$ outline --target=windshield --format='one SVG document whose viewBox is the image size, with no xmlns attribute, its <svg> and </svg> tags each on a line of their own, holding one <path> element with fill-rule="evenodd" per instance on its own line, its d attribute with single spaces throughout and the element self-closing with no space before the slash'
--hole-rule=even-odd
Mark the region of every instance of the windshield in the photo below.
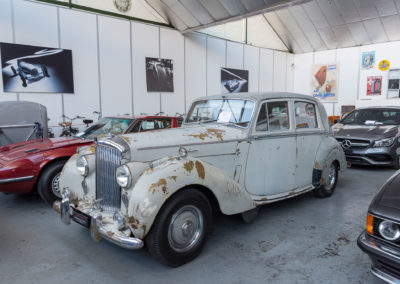
<svg viewBox="0 0 400 284">
<path fill-rule="evenodd" d="M 400 110 L 384 109 L 363 109 L 361 110 L 356 110 L 352 112 L 341 121 L 342 124 L 359 125 L 400 125 Z"/>
<path fill-rule="evenodd" d="M 246 127 L 250 124 L 253 111 L 254 107 L 254 103 L 253 101 L 237 99 L 214 99 L 210 100 L 204 100 L 195 102 L 192 106 L 190 110 L 186 119 L 186 123 L 200 122 L 201 123 L 214 122 L 226 124 L 231 123 L 242 127 Z"/>
<path fill-rule="evenodd" d="M 84 130 L 82 134 L 78 135 L 78 137 L 88 139 L 92 139 L 98 136 L 110 133 L 115 135 L 125 133 L 126 129 L 127 130 L 134 120 L 133 119 L 111 118 L 105 118 L 97 122 L 85 130 Z"/>
</svg>

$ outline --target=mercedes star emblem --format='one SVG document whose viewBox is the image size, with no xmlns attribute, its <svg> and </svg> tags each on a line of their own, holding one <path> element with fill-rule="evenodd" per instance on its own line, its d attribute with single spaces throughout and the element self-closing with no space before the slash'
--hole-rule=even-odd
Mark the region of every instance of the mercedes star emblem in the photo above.
<svg viewBox="0 0 400 284">
<path fill-rule="evenodd" d="M 342 143 L 342 147 L 345 149 L 349 149 L 351 146 L 351 141 L 349 140 L 344 140 Z"/>
</svg>

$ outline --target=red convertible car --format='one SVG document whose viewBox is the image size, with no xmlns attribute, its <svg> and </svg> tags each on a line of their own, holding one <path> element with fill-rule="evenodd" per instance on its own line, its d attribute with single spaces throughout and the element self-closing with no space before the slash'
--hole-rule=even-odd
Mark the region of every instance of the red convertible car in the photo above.
<svg viewBox="0 0 400 284">
<path fill-rule="evenodd" d="M 66 161 L 75 153 L 78 147 L 93 143 L 92 139 L 110 134 L 115 134 L 139 132 L 178 127 L 181 125 L 183 119 L 179 117 L 157 116 L 142 116 L 138 117 L 128 116 L 120 116 L 116 117 L 107 117 L 97 122 L 82 132 L 73 137 L 68 137 L 50 138 L 26 141 L 0 147 L 0 192 L 9 193 L 28 193 L 36 189 L 42 199 L 51 205 L 57 198 L 61 198 L 59 187 L 59 177 L 62 169 Z"/>
</svg>

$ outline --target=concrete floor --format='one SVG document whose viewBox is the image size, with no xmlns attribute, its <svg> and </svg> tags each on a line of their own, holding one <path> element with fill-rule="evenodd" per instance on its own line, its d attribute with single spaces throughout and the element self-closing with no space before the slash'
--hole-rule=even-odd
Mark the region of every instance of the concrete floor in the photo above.
<svg viewBox="0 0 400 284">
<path fill-rule="evenodd" d="M 75 223 L 68 226 L 62 224 L 57 214 L 36 196 L 0 195 L 0 283 L 119 283 L 210 283 L 378 283 L 369 272 L 370 260 L 356 245 L 356 239 L 364 227 L 367 208 L 373 196 L 388 177 L 393 174 L 395 170 L 372 168 L 351 168 L 341 174 L 335 194 L 329 199 L 317 199 L 308 194 L 289 200 L 263 207 L 257 219 L 250 224 L 244 224 L 238 216 L 215 216 L 214 229 L 201 255 L 190 263 L 178 268 L 172 269 L 156 262 L 145 250 L 135 251 L 128 251 L 104 241 L 100 244 L 92 241 L 87 230 Z"/>
</svg>

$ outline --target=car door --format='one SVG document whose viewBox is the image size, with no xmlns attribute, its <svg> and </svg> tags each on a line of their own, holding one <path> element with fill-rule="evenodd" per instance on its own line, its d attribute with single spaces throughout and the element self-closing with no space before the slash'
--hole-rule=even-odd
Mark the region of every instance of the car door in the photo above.
<svg viewBox="0 0 400 284">
<path fill-rule="evenodd" d="M 245 185 L 248 192 L 254 195 L 264 196 L 278 194 L 289 191 L 295 187 L 296 157 L 296 139 L 294 129 L 291 122 L 291 102 L 288 100 L 268 100 L 261 103 L 259 108 L 258 113 L 255 117 L 256 120 L 252 130 L 247 162 L 245 180 Z"/>
<path fill-rule="evenodd" d="M 303 100 L 293 100 L 294 125 L 296 130 L 297 160 L 296 173 L 296 188 L 304 187 L 312 184 L 312 176 L 316 154 L 322 139 L 324 130 L 321 123 L 317 105 L 311 101 Z"/>
</svg>

